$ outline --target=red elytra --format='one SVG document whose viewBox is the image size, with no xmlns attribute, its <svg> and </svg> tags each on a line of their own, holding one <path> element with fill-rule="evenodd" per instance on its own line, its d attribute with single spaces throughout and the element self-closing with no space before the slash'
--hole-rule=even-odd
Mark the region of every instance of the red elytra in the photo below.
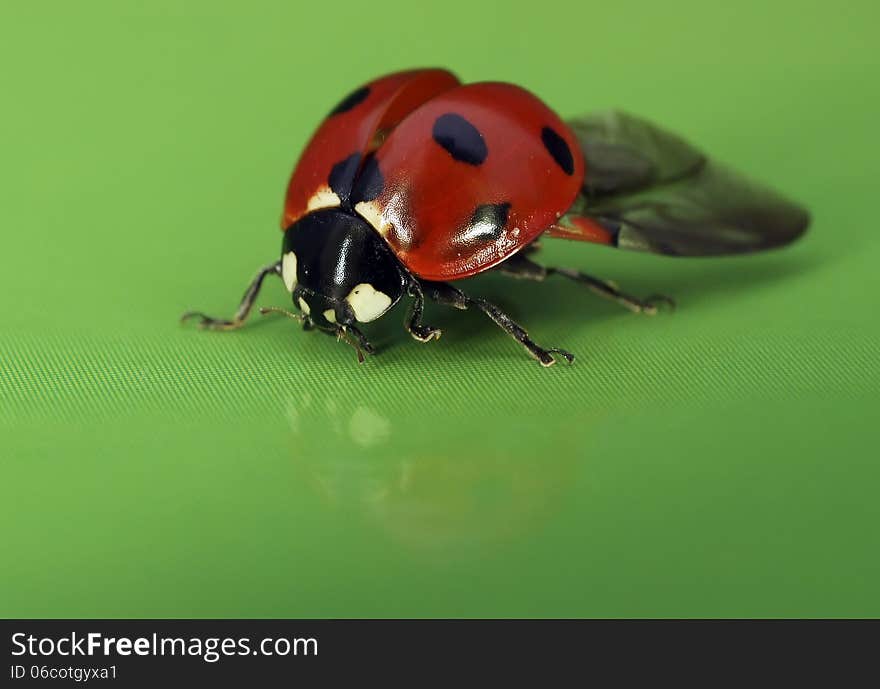
<svg viewBox="0 0 880 689">
<path fill-rule="evenodd" d="M 382 77 L 353 92 L 321 125 L 305 149 L 290 179 L 281 226 L 283 230 L 311 211 L 340 205 L 339 195 L 332 192 L 329 180 L 333 168 L 354 154 L 373 155 L 382 184 L 378 198 L 354 204 L 354 210 L 378 231 L 404 266 L 416 276 L 430 280 L 453 280 L 471 276 L 498 264 L 549 230 L 571 205 L 582 187 L 585 163 L 575 135 L 565 123 L 537 97 L 517 85 L 491 82 L 463 85 L 445 69 L 407 71 Z M 451 112 L 475 129 L 477 153 L 451 151 L 438 144 L 438 119 Z M 501 231 L 475 220 L 475 209 L 482 206 L 507 215 Z"/>
</svg>

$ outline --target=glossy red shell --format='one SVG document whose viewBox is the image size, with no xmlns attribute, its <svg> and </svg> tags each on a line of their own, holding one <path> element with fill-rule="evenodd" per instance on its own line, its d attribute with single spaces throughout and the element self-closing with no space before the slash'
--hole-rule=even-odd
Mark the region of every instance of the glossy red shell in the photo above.
<svg viewBox="0 0 880 689">
<path fill-rule="evenodd" d="M 367 98 L 348 109 L 330 114 L 319 127 L 302 153 L 289 182 L 281 224 L 283 230 L 314 208 L 309 208 L 310 199 L 317 203 L 316 194 L 328 185 L 328 177 L 333 165 L 355 152 L 365 154 L 381 142 L 381 138 L 413 110 L 436 94 L 459 85 L 458 79 L 448 71 L 437 69 L 423 69 L 391 74 L 356 89 L 349 98 L 367 89 Z"/>
<path fill-rule="evenodd" d="M 327 187 L 331 168 L 352 153 L 373 154 L 377 168 L 378 197 L 353 204 L 353 208 L 381 234 L 404 265 L 418 277 L 433 280 L 453 280 L 473 275 L 496 265 L 538 237 L 569 209 L 582 186 L 585 163 L 574 133 L 541 100 L 522 88 L 505 83 L 478 83 L 460 87 L 446 71 L 428 70 L 389 76 L 370 85 L 370 96 L 349 111 L 329 117 L 313 137 L 292 177 L 285 207 L 284 228 L 322 201 L 318 190 Z M 476 152 L 459 151 L 454 136 L 446 136 L 442 125 L 451 121 L 461 128 Z"/>
</svg>

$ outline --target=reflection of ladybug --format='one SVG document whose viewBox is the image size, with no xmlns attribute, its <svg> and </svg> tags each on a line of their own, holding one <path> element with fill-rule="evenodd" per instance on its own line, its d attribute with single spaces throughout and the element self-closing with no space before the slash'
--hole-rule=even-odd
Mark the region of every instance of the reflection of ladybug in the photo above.
<svg viewBox="0 0 880 689">
<path fill-rule="evenodd" d="M 462 84 L 447 70 L 427 69 L 387 75 L 352 92 L 331 111 L 304 151 L 290 181 L 282 221 L 284 236 L 281 259 L 262 269 L 248 289 L 233 320 L 217 320 L 193 311 L 203 327 L 228 330 L 242 326 L 266 275 L 280 275 L 302 315 L 271 308 L 349 341 L 359 351 L 374 351 L 356 324 L 376 320 L 406 294 L 414 300 L 405 327 L 416 339 L 427 343 L 441 332 L 420 322 L 425 298 L 461 309 L 474 307 L 484 312 L 545 367 L 554 363 L 553 353 L 571 361 L 572 355 L 561 349 L 542 349 L 500 309 L 482 299 L 470 297 L 448 283 L 496 267 L 509 275 L 540 280 L 553 273 L 572 279 L 636 312 L 654 313 L 660 297 L 643 301 L 620 292 L 614 285 L 572 270 L 541 267 L 528 258 L 541 234 L 674 255 L 721 255 L 770 248 L 793 241 L 807 227 L 807 213 L 771 192 L 747 182 L 714 163 L 676 137 L 638 119 L 615 112 L 590 115 L 567 124 L 531 93 L 509 83 Z"/>
</svg>

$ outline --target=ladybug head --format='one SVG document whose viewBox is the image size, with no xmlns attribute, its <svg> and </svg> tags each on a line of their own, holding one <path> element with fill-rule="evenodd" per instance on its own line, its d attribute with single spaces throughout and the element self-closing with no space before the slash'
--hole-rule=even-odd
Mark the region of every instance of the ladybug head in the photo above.
<svg viewBox="0 0 880 689">
<path fill-rule="evenodd" d="M 369 322 L 378 318 L 400 300 L 408 280 L 405 270 L 376 231 L 359 217 L 336 209 L 313 211 L 286 229 L 282 252 L 282 275 L 285 285 L 292 294 L 294 304 L 317 325 L 327 328 Z"/>
</svg>

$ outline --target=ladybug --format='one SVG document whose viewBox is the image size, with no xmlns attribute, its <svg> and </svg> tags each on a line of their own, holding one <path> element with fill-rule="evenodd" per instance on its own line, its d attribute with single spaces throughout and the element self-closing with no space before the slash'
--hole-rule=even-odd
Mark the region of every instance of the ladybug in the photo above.
<svg viewBox="0 0 880 689">
<path fill-rule="evenodd" d="M 574 270 L 542 266 L 531 259 L 542 235 L 678 256 L 704 256 L 742 253 L 782 246 L 802 235 L 809 222 L 804 209 L 710 160 L 685 141 L 641 119 L 616 111 L 596 113 L 566 122 L 529 91 L 513 84 L 492 82 L 464 84 L 444 69 L 420 69 L 386 75 L 354 90 L 329 112 L 305 149 L 289 181 L 281 224 L 284 235 L 280 259 L 262 268 L 250 284 L 232 320 L 215 319 L 198 312 L 187 312 L 182 319 L 197 318 L 202 328 L 232 330 L 244 324 L 266 276 L 280 276 L 292 299 L 296 312 L 272 307 L 260 311 L 281 313 L 352 344 L 359 357 L 375 351 L 359 326 L 378 319 L 405 296 L 412 300 L 404 327 L 422 343 L 440 337 L 441 331 L 422 322 L 425 300 L 461 309 L 475 308 L 483 312 L 543 366 L 575 357 L 561 348 L 542 348 L 500 308 L 450 283 L 490 270 L 540 282 L 552 274 L 573 280 L 633 311 L 652 315 L 668 297 L 635 298 L 613 284 Z"/>
</svg>

